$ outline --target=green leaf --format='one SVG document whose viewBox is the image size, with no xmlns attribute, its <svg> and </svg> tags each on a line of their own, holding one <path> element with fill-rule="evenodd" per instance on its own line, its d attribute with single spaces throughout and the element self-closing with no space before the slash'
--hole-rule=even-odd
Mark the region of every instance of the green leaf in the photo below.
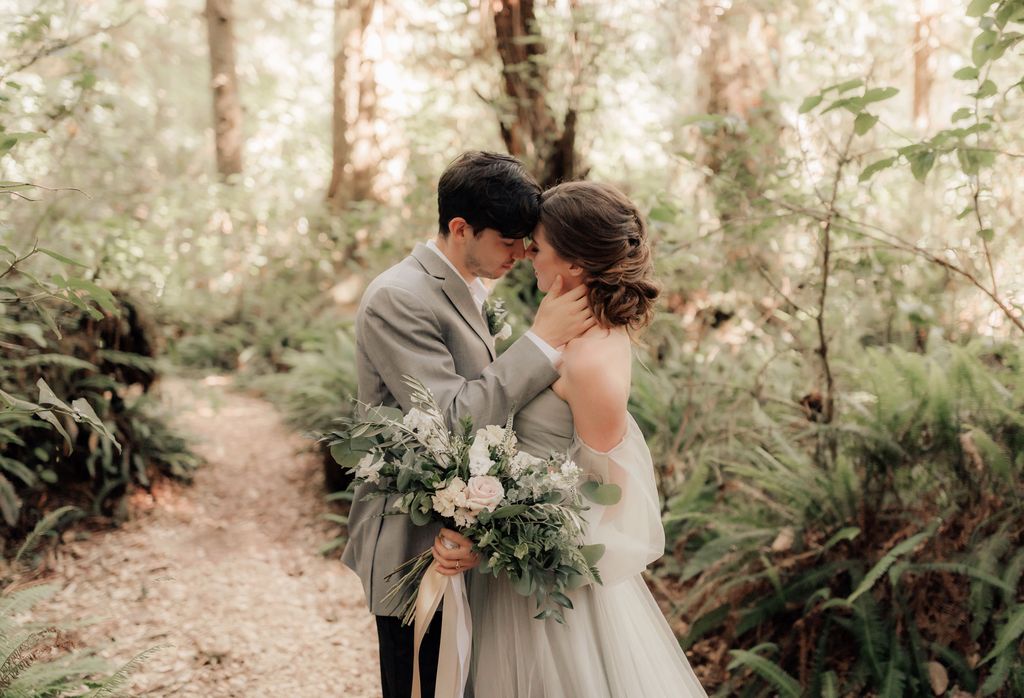
<svg viewBox="0 0 1024 698">
<path fill-rule="evenodd" d="M 976 37 L 972 45 L 972 62 L 979 68 L 987 62 L 992 56 L 992 52 L 997 36 L 996 32 L 989 30 L 985 30 Z"/>
<path fill-rule="evenodd" d="M 87 268 L 86 265 L 71 258 L 46 248 L 39 247 L 37 251 L 65 264 L 83 268 Z"/>
<path fill-rule="evenodd" d="M 334 444 L 330 448 L 330 452 L 335 462 L 347 470 L 354 470 L 361 459 L 373 449 L 375 442 L 368 438 L 356 438 Z"/>
<path fill-rule="evenodd" d="M 40 405 L 49 405 L 57 407 L 69 412 L 71 412 L 72 408 L 59 399 L 48 385 L 42 377 L 37 381 L 36 385 L 39 390 L 39 396 L 38 401 Z"/>
<path fill-rule="evenodd" d="M 996 644 L 992 651 L 982 659 L 982 663 L 986 663 L 1000 655 L 1016 641 L 1024 632 L 1024 604 L 1018 604 L 1004 625 L 1002 626 L 997 634 Z"/>
<path fill-rule="evenodd" d="M 978 235 L 986 242 L 992 242 L 994 235 L 994 230 L 990 228 L 985 228 L 978 231 Z"/>
<path fill-rule="evenodd" d="M 847 603 L 853 603 L 859 597 L 871 589 L 874 585 L 901 556 L 912 551 L 922 542 L 933 536 L 938 526 L 938 521 L 935 521 L 925 530 L 907 539 L 895 546 L 867 573 L 859 586 L 846 600 Z"/>
<path fill-rule="evenodd" d="M 395 422 L 402 423 L 404 416 L 403 412 L 399 409 L 394 407 L 379 406 L 375 406 L 367 409 L 366 413 L 367 419 L 375 421 L 388 422 Z"/>
<path fill-rule="evenodd" d="M 87 292 L 91 299 L 95 301 L 103 309 L 111 313 L 117 312 L 117 303 L 113 295 L 107 290 L 88 280 L 77 277 L 71 277 L 67 279 L 67 285 L 71 288 Z"/>
<path fill-rule="evenodd" d="M 856 88 L 862 86 L 864 83 L 863 79 L 857 78 L 835 84 L 824 89 L 822 92 L 827 92 L 833 90 L 840 94 Z"/>
<path fill-rule="evenodd" d="M 513 505 L 506 505 L 495 510 L 489 517 L 491 520 L 507 518 L 518 515 L 526 511 L 528 507 L 524 504 L 517 504 Z"/>
<path fill-rule="evenodd" d="M 50 512 L 39 521 L 34 527 L 32 532 L 24 541 L 14 558 L 15 563 L 20 561 L 24 555 L 33 550 L 42 536 L 54 529 L 59 525 L 61 519 L 66 514 L 73 511 L 81 511 L 78 507 L 67 505 L 59 508 Z"/>
<path fill-rule="evenodd" d="M 731 650 L 730 654 L 733 658 L 727 669 L 731 671 L 740 667 L 750 669 L 760 676 L 776 689 L 777 693 L 785 698 L 801 698 L 802 690 L 798 681 L 773 662 L 753 652 L 742 650 Z"/>
<path fill-rule="evenodd" d="M 863 112 L 858 114 L 855 120 L 854 127 L 855 132 L 858 136 L 862 136 L 868 132 L 878 121 L 880 118 L 867 112 Z"/>
<path fill-rule="evenodd" d="M 570 599 L 566 595 L 562 593 L 557 591 L 552 591 L 550 596 L 558 605 L 568 609 L 574 609 L 573 605 Z"/>
<path fill-rule="evenodd" d="M 979 76 L 979 69 L 973 66 L 967 66 L 956 71 L 953 75 L 954 78 L 960 80 L 976 80 Z"/>
<path fill-rule="evenodd" d="M 972 94 L 971 96 L 981 99 L 995 95 L 998 91 L 997 85 L 991 79 L 986 79 L 982 84 L 978 91 Z"/>
<path fill-rule="evenodd" d="M 21 501 L 17 496 L 15 489 L 8 479 L 2 474 L 0 474 L 0 513 L 8 526 L 14 526 L 18 520 L 21 508 Z"/>
<path fill-rule="evenodd" d="M 899 89 L 894 87 L 881 87 L 867 90 L 861 98 L 865 104 L 872 103 L 889 99 L 899 93 Z"/>
<path fill-rule="evenodd" d="M 932 151 L 925 151 L 916 154 L 910 157 L 912 175 L 920 182 L 924 182 L 929 172 L 933 167 L 935 159 L 935 153 Z"/>
<path fill-rule="evenodd" d="M 424 496 L 429 505 L 430 499 L 430 495 L 426 493 L 421 493 L 410 508 L 410 519 L 414 525 L 421 526 L 428 524 L 432 521 L 431 509 L 427 507 L 427 511 L 423 511 L 422 501 Z"/>
<path fill-rule="evenodd" d="M 954 122 L 969 118 L 974 114 L 973 110 L 967 107 L 963 107 L 956 110 L 950 119 Z"/>
<path fill-rule="evenodd" d="M 819 95 L 813 95 L 808 97 L 803 100 L 798 110 L 799 114 L 803 114 L 809 112 L 819 105 L 823 99 L 822 95 L 818 94 Z"/>
<path fill-rule="evenodd" d="M 972 0 L 967 9 L 966 14 L 969 17 L 980 17 L 985 14 L 995 1 L 996 0 Z"/>
<path fill-rule="evenodd" d="M 590 544 L 581 547 L 581 553 L 589 566 L 594 566 L 603 557 L 606 548 L 604 544 Z"/>
<path fill-rule="evenodd" d="M 78 398 L 72 401 L 71 406 L 77 418 L 87 423 L 96 431 L 105 438 L 121 453 L 121 446 L 114 436 L 108 429 L 106 425 L 95 412 L 89 402 L 84 398 Z"/>
<path fill-rule="evenodd" d="M 72 441 L 70 436 L 56 416 L 50 410 L 42 410 L 35 413 L 36 416 L 54 427 L 57 431 L 64 439 L 69 450 L 72 446 Z"/>
<path fill-rule="evenodd" d="M 853 540 L 859 536 L 861 532 L 860 527 L 845 527 L 833 535 L 825 544 L 822 550 L 823 551 L 829 550 L 840 542 L 844 541 Z"/>
<path fill-rule="evenodd" d="M 896 162 L 898 158 L 894 156 L 894 157 L 885 158 L 877 161 L 867 166 L 862 172 L 859 178 L 860 183 L 868 180 L 878 172 L 890 167 Z"/>
<path fill-rule="evenodd" d="M 619 502 L 621 498 L 621 487 L 614 484 L 602 484 L 592 480 L 584 483 L 580 488 L 580 492 L 590 501 L 600 505 L 607 506 L 613 505 Z"/>
</svg>

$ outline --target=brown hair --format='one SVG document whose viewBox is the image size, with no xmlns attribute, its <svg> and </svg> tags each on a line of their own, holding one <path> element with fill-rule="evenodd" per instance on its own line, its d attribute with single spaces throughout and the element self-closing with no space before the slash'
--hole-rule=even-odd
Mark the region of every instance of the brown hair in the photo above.
<svg viewBox="0 0 1024 698">
<path fill-rule="evenodd" d="M 637 208 L 622 192 L 610 185 L 592 182 L 566 182 L 549 189 L 542 194 L 540 220 L 549 243 L 560 257 L 583 268 L 592 310 L 598 322 L 606 327 L 625 326 L 635 331 L 649 324 L 653 315 L 653 305 L 659 294 L 659 286 L 654 282 L 652 256 L 645 224 Z"/>
</svg>

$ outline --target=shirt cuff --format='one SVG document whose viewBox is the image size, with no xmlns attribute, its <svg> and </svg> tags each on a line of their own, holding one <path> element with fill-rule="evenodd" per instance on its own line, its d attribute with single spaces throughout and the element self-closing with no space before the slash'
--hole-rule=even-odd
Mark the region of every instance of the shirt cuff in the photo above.
<svg viewBox="0 0 1024 698">
<path fill-rule="evenodd" d="M 553 367 L 557 368 L 561 362 L 562 358 L 562 353 L 552 347 L 545 341 L 538 336 L 530 329 L 523 335 L 534 342 L 550 361 Z"/>
</svg>

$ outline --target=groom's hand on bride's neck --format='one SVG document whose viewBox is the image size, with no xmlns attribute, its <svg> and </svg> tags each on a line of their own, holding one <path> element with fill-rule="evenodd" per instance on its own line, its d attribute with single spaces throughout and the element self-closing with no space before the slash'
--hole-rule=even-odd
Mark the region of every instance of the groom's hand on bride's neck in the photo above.
<svg viewBox="0 0 1024 698">
<path fill-rule="evenodd" d="M 555 279 L 539 307 L 531 329 L 538 337 L 546 342 L 552 347 L 559 347 L 587 331 L 596 323 L 587 298 L 587 287 L 583 284 L 563 293 L 563 278 L 559 275 Z"/>
</svg>

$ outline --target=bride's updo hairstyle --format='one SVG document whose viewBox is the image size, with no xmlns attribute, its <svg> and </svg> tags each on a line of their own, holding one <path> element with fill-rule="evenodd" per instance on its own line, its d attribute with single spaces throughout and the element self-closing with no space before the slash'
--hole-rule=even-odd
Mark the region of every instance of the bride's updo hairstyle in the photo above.
<svg viewBox="0 0 1024 698">
<path fill-rule="evenodd" d="M 625 326 L 634 331 L 649 325 L 660 289 L 653 278 L 652 256 L 645 223 L 635 205 L 615 187 L 601 183 L 581 181 L 562 183 L 547 190 L 542 195 L 540 220 L 546 234 L 546 239 L 558 256 L 584 269 L 584 281 L 589 288 L 589 303 L 598 323 L 607 327 Z"/>
</svg>

